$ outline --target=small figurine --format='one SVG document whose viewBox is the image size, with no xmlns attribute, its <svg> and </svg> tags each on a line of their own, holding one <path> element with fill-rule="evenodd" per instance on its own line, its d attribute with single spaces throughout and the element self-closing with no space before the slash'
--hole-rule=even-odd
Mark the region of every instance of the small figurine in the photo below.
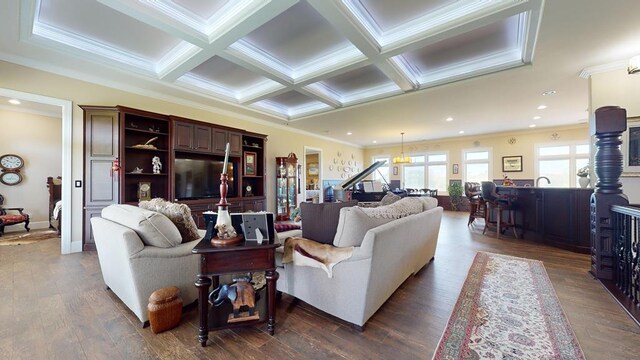
<svg viewBox="0 0 640 360">
<path fill-rule="evenodd" d="M 160 159 L 158 156 L 154 156 L 152 159 L 152 164 L 153 170 L 152 170 L 154 174 L 160 174 L 160 172 L 162 168 L 162 162 L 161 164 Z"/>
<path fill-rule="evenodd" d="M 513 186 L 515 185 L 513 181 L 511 179 L 510 180 L 506 174 L 504 176 L 503 182 L 503 186 Z"/>
<path fill-rule="evenodd" d="M 237 236 L 237 233 L 233 227 L 234 226 L 226 226 L 228 225 L 224 223 L 220 223 L 215 225 L 215 229 L 219 231 L 218 232 L 217 235 L 219 239 L 229 239 L 233 238 Z"/>
<path fill-rule="evenodd" d="M 143 168 L 135 167 L 131 172 L 131 173 L 138 174 L 143 172 Z"/>
<path fill-rule="evenodd" d="M 255 315 L 255 293 L 250 274 L 248 276 L 239 278 L 234 278 L 232 284 L 224 284 L 219 286 L 209 294 L 209 301 L 215 306 L 219 306 L 227 299 L 233 306 L 233 315 L 229 314 L 229 319 L 241 320 L 252 320 Z M 240 309 L 243 306 L 248 307 L 248 316 L 241 316 Z"/>
</svg>

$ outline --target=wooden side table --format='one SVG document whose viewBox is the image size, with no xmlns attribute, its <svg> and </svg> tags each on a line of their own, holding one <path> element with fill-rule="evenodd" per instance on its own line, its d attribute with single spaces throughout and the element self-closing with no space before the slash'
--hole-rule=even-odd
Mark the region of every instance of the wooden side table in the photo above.
<svg viewBox="0 0 640 360">
<path fill-rule="evenodd" d="M 198 338 L 201 346 L 206 347 L 209 331 L 258 324 L 267 321 L 269 334 L 273 335 L 275 327 L 275 304 L 276 282 L 279 276 L 275 269 L 275 250 L 279 245 L 271 241 L 258 244 L 254 241 L 246 241 L 233 245 L 218 247 L 213 247 L 209 239 L 206 237 L 193 248 L 192 253 L 201 255 L 200 268 L 195 284 L 199 291 L 198 303 L 199 315 L 199 333 Z M 255 271 L 265 271 L 267 286 L 266 292 L 267 308 L 267 317 L 262 316 L 259 320 L 253 320 L 236 323 L 228 323 L 224 320 L 218 321 L 210 321 L 208 296 L 211 288 L 215 289 L 219 283 L 219 275 L 234 273 L 254 272 Z"/>
</svg>

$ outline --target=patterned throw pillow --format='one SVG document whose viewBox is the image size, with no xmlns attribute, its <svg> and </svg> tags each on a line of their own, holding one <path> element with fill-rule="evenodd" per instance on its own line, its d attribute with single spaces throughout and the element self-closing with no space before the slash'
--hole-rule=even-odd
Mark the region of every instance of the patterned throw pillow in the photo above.
<svg viewBox="0 0 640 360">
<path fill-rule="evenodd" d="M 200 239 L 201 237 L 198 232 L 198 229 L 191 215 L 191 210 L 187 205 L 183 204 L 172 203 L 161 198 L 155 198 L 148 201 L 142 201 L 139 203 L 139 207 L 145 209 L 158 212 L 166 216 L 174 223 L 182 237 L 182 243 Z"/>
<path fill-rule="evenodd" d="M 383 206 L 392 204 L 401 199 L 401 196 L 395 194 L 389 191 L 388 191 L 386 195 L 381 199 L 379 206 Z"/>
</svg>

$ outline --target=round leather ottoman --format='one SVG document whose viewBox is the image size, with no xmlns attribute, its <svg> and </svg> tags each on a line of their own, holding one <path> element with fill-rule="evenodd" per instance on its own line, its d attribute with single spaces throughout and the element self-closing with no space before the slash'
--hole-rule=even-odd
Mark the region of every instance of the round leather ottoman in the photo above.
<svg viewBox="0 0 640 360">
<path fill-rule="evenodd" d="M 151 331 L 156 334 L 176 327 L 179 323 L 181 318 L 183 301 L 179 295 L 180 291 L 178 287 L 173 286 L 171 287 L 162 288 L 153 292 L 149 298 L 148 311 L 148 315 Z"/>
</svg>

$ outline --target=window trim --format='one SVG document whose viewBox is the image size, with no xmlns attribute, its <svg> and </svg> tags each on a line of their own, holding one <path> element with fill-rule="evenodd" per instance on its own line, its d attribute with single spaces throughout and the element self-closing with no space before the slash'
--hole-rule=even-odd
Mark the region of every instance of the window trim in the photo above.
<svg viewBox="0 0 640 360">
<path fill-rule="evenodd" d="M 585 141 L 581 140 L 571 140 L 571 141 L 548 143 L 538 143 L 534 144 L 534 175 L 536 179 L 545 175 L 540 175 L 540 169 L 539 164 L 541 157 L 539 153 L 540 148 L 547 147 L 569 146 L 569 154 L 565 155 L 552 155 L 542 156 L 542 160 L 556 160 L 569 159 L 571 169 L 576 168 L 576 159 L 587 159 L 590 164 L 593 148 L 590 140 Z M 577 145 L 588 145 L 589 149 L 589 153 L 585 154 L 577 154 L 576 149 Z M 577 188 L 580 187 L 575 178 L 577 175 L 569 178 L 569 188 Z"/>
</svg>

